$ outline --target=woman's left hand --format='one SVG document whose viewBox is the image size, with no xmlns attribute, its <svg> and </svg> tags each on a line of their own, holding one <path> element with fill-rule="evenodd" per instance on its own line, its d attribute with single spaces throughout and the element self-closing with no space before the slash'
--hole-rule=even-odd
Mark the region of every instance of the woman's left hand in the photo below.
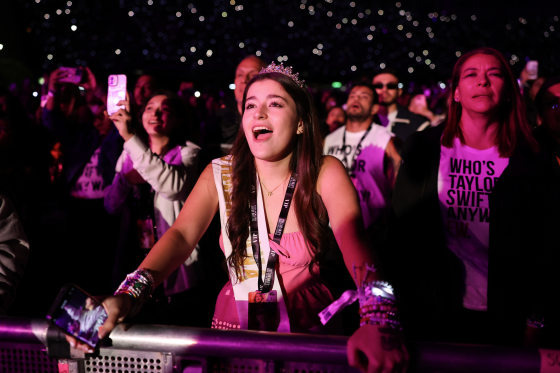
<svg viewBox="0 0 560 373">
<path fill-rule="evenodd" d="M 363 325 L 349 339 L 347 345 L 347 353 L 349 365 L 356 368 L 365 373 L 382 372 L 405 372 L 408 367 L 409 354 L 406 349 L 402 334 L 397 332 L 384 332 L 380 330 L 378 326 L 370 325 Z"/>
<path fill-rule="evenodd" d="M 130 131 L 130 125 L 132 121 L 132 117 L 130 113 L 130 103 L 128 93 L 126 95 L 126 99 L 118 102 L 117 106 L 121 106 L 125 107 L 118 110 L 118 111 L 109 116 L 109 117 L 113 122 L 119 133 L 124 140 L 125 141 L 129 140 L 133 135 Z"/>
</svg>

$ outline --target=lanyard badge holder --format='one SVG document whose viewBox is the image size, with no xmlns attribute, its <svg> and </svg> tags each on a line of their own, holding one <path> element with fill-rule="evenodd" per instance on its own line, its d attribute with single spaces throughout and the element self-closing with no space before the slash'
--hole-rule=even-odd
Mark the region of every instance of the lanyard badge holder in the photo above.
<svg viewBox="0 0 560 373">
<path fill-rule="evenodd" d="M 278 254 L 274 250 L 270 249 L 264 276 L 264 280 L 262 274 L 262 268 L 261 253 L 259 239 L 257 206 L 256 187 L 252 184 L 251 191 L 251 200 L 250 204 L 251 214 L 251 223 L 250 227 L 252 251 L 258 268 L 258 290 L 248 293 L 248 328 L 254 330 L 277 331 L 280 320 L 280 314 L 278 306 L 278 295 L 276 290 L 272 290 L 272 282 L 278 258 Z M 283 233 L 287 217 L 297 182 L 297 178 L 296 174 L 292 174 L 290 178 L 274 234 L 273 241 L 279 244 Z"/>
<path fill-rule="evenodd" d="M 344 158 L 342 159 L 342 163 L 343 163 L 348 173 L 351 178 L 356 178 L 355 169 L 355 162 L 361 151 L 361 145 L 363 141 L 370 131 L 373 123 L 369 125 L 369 126 L 359 141 L 357 145 L 349 165 L 348 160 L 348 155 L 344 154 Z M 346 127 L 343 133 L 342 144 L 342 148 L 345 154 L 346 143 Z"/>
</svg>

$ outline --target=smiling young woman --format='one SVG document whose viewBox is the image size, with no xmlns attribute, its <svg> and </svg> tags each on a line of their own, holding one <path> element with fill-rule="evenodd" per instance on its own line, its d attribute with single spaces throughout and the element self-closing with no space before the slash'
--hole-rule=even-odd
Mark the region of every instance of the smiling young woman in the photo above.
<svg viewBox="0 0 560 373">
<path fill-rule="evenodd" d="M 180 99 L 171 92 L 159 91 L 149 98 L 141 114 L 141 123 L 135 123 L 130 112 L 130 103 L 128 99 L 120 102 L 124 107 L 111 116 L 121 136 L 125 141 L 123 150 L 117 163 L 115 176 L 111 185 L 106 188 L 104 200 L 105 209 L 112 214 L 122 214 L 122 226 L 129 229 L 121 229 L 121 242 L 125 243 L 118 246 L 118 252 L 114 267 L 115 281 L 119 281 L 121 277 L 137 265 L 153 247 L 155 241 L 165 233 L 174 222 L 186 199 L 194 185 L 199 172 L 198 167 L 200 147 L 187 138 L 186 130 L 194 125 L 187 120 L 186 111 Z M 211 307 L 213 301 L 201 302 L 203 290 L 201 284 L 208 280 L 201 268 L 203 261 L 198 255 L 199 247 L 195 247 L 194 252 L 164 284 L 162 294 L 153 302 L 154 310 L 146 313 L 150 322 L 181 324 L 185 323 L 185 313 L 189 314 L 188 326 L 202 326 L 208 322 L 203 310 L 204 306 Z"/>
<path fill-rule="evenodd" d="M 402 338 L 392 289 L 373 268 L 375 261 L 364 231 L 357 194 L 342 164 L 335 157 L 322 157 L 321 137 L 311 97 L 297 75 L 288 68 L 272 64 L 247 83 L 243 101 L 243 130 L 239 133 L 230 155 L 213 161 L 203 172 L 189 196 L 176 221 L 154 246 L 137 271 L 129 275 L 114 295 L 103 302 L 109 316 L 106 323 L 100 328 L 101 335 L 107 335 L 115 325 L 140 305 L 155 285 L 159 284 L 188 257 L 218 211 L 222 227 L 220 243 L 226 255 L 230 278 L 218 296 L 212 327 L 224 329 L 251 329 L 287 332 L 333 332 L 335 325 L 324 325 L 330 318 L 322 310 L 331 305 L 334 298 L 320 276 L 321 253 L 338 243 L 346 266 L 360 289 L 361 325 L 348 342 L 348 359 L 351 364 L 365 371 L 382 371 L 386 366 L 396 371 L 405 371 L 408 357 Z M 288 180 L 282 193 L 262 194 L 261 185 L 283 185 Z"/>
</svg>

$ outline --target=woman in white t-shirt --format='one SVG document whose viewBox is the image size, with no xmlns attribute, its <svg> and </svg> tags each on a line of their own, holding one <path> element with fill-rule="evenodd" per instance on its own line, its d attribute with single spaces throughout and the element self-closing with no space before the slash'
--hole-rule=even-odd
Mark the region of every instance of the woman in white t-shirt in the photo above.
<svg viewBox="0 0 560 373">
<path fill-rule="evenodd" d="M 175 221 L 198 176 L 198 164 L 200 147 L 191 141 L 186 109 L 182 101 L 173 93 L 166 91 L 157 91 L 148 99 L 140 117 L 141 123 L 135 123 L 130 112 L 130 103 L 128 99 L 120 102 L 125 107 L 110 116 L 124 141 L 123 151 L 117 162 L 115 176 L 111 185 L 105 189 L 104 206 L 110 214 L 120 213 L 126 208 L 125 218 L 131 215 L 130 232 L 124 231 L 122 236 L 127 237 L 136 236 L 129 244 L 133 248 L 117 253 L 114 275 L 120 279 L 128 271 L 139 263 L 151 249 L 157 239 L 163 235 Z M 205 316 L 213 304 L 209 301 L 202 301 L 204 277 L 197 245 L 191 256 L 163 283 L 163 292 L 158 292 L 153 302 L 155 310 L 150 309 L 148 321 L 156 323 L 170 323 L 181 325 L 186 312 L 195 316 L 188 318 L 189 326 L 203 326 L 209 323 L 209 317 Z"/>
<path fill-rule="evenodd" d="M 528 215 L 537 215 L 526 201 L 537 196 L 541 183 L 535 143 L 526 120 L 520 93 L 507 62 L 500 52 L 491 48 L 480 48 L 464 54 L 454 66 L 449 93 L 448 121 L 443 128 L 435 128 L 411 138 L 403 152 L 403 164 L 398 177 L 393 200 L 396 219 L 392 236 L 395 242 L 394 257 L 388 262 L 395 267 L 390 273 L 398 273 L 394 281 L 402 295 L 404 320 L 414 337 L 479 343 L 504 341 L 515 343 L 523 335 L 527 318 L 534 327 L 530 302 L 521 301 L 526 286 L 520 279 L 535 267 L 524 251 L 530 244 L 532 224 Z M 510 242 L 517 233 L 516 242 Z"/>
</svg>

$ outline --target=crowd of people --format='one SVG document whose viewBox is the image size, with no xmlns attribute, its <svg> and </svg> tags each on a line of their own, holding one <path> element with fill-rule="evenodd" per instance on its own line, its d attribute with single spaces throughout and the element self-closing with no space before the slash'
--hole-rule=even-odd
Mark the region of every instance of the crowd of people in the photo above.
<svg viewBox="0 0 560 373">
<path fill-rule="evenodd" d="M 269 64 L 252 54 L 238 63 L 235 73 L 233 97 L 194 97 L 188 87 L 160 87 L 156 75 L 141 75 L 115 114 L 106 114 L 106 86 L 86 66 L 81 82 L 68 83 L 66 70 L 57 69 L 49 73 L 44 98 L 35 112 L 28 112 L 8 90 L 0 94 L 1 193 L 13 210 L 0 224 L 14 229 L 2 243 L 0 267 L 0 309 L 9 315 L 42 316 L 64 282 L 74 282 L 103 299 L 108 319 L 99 331 L 103 337 L 121 320 L 219 328 L 349 334 L 349 362 L 356 367 L 407 369 L 406 341 L 415 339 L 460 342 L 552 346 L 559 329 L 560 304 L 553 295 L 560 284 L 554 269 L 559 250 L 560 166 L 560 77 L 516 77 L 500 51 L 483 47 L 464 54 L 457 60 L 447 86 L 408 92 L 396 71 L 387 68 L 349 86 L 347 92 L 309 88 L 289 66 Z M 360 309 L 345 308 L 337 297 L 352 288 Z"/>
</svg>

